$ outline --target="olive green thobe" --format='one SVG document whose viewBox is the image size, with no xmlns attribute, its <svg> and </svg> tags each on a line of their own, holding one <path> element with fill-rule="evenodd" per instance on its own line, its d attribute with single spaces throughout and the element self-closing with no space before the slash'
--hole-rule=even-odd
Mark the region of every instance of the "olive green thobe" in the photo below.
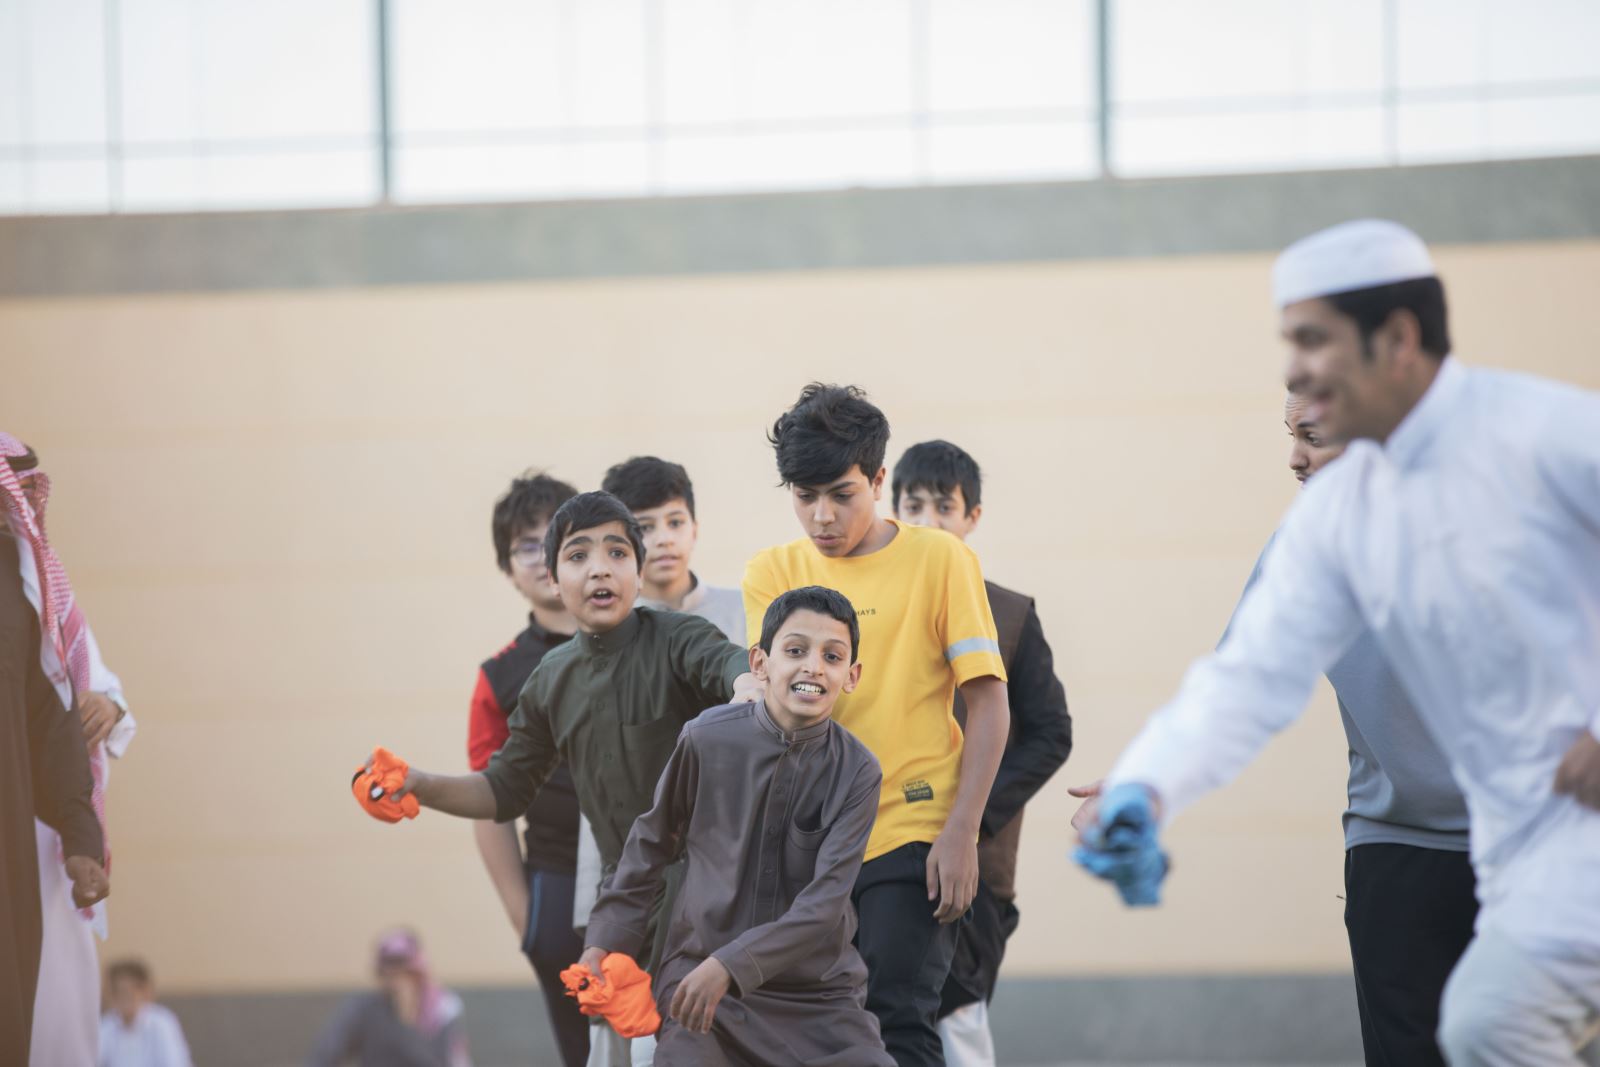
<svg viewBox="0 0 1600 1067">
<path fill-rule="evenodd" d="M 650 808 L 654 790 L 683 725 L 707 708 L 728 702 L 734 681 L 748 669 L 748 651 L 728 641 L 715 625 L 698 616 L 638 607 L 616 628 L 602 634 L 578 633 L 574 639 L 548 652 L 530 675 L 509 722 L 509 738 L 484 771 L 496 798 L 496 821 L 509 822 L 522 814 L 559 762 L 570 766 L 581 811 L 591 823 L 606 875 L 615 868 L 634 820 Z"/>
</svg>

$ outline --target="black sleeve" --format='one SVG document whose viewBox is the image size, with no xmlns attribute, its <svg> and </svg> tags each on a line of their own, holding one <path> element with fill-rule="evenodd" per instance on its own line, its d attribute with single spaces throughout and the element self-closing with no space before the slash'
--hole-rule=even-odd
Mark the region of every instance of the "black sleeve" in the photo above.
<svg viewBox="0 0 1600 1067">
<path fill-rule="evenodd" d="M 508 723 L 509 735 L 505 743 L 491 758 L 483 773 L 491 786 L 496 802 L 495 822 L 510 822 L 523 815 L 559 763 L 560 755 L 538 685 L 538 669 L 521 691 L 517 706 Z"/>
<path fill-rule="evenodd" d="M 33 784 L 33 802 L 35 815 L 61 835 L 64 857 L 81 856 L 104 862 L 104 848 L 102 831 L 92 805 L 93 780 L 79 712 L 66 712 L 53 685 L 38 666 L 38 649 L 35 641 L 27 683 L 28 727 Z"/>
<path fill-rule="evenodd" d="M 1002 757 L 982 819 L 982 833 L 992 835 L 1005 827 L 1067 759 L 1072 747 L 1071 721 L 1063 685 L 1054 674 L 1053 657 L 1035 609 L 1030 605 L 1008 673 L 1007 689 L 1015 741 Z"/>
</svg>

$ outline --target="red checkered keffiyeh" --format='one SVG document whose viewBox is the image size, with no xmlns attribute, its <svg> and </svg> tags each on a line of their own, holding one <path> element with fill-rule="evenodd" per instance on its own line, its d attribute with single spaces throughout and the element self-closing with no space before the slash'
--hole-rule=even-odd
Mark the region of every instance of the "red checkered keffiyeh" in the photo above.
<svg viewBox="0 0 1600 1067">
<path fill-rule="evenodd" d="M 31 552 L 22 552 L 24 582 L 35 569 L 40 592 L 41 666 L 66 707 L 73 708 L 77 694 L 90 692 L 90 658 L 86 621 L 76 602 L 65 569 L 49 545 L 45 532 L 45 510 L 51 484 L 42 470 L 33 472 L 35 504 L 30 502 L 9 462 L 0 461 L 0 502 L 8 525 Z M 104 745 L 99 745 L 89 754 L 93 778 L 93 808 L 105 833 L 104 787 L 106 776 Z M 30 451 L 19 439 L 0 430 L 0 457 L 23 457 Z M 109 870 L 109 844 L 103 858 Z"/>
</svg>

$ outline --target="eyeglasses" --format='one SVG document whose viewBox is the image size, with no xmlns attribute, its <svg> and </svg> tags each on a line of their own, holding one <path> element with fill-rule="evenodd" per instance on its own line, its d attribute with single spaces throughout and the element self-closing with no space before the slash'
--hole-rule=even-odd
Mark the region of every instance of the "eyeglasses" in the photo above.
<svg viewBox="0 0 1600 1067">
<path fill-rule="evenodd" d="M 545 544 L 543 540 L 527 539 L 522 539 L 512 546 L 510 554 L 513 560 L 524 566 L 530 566 L 544 561 L 545 555 Z"/>
</svg>

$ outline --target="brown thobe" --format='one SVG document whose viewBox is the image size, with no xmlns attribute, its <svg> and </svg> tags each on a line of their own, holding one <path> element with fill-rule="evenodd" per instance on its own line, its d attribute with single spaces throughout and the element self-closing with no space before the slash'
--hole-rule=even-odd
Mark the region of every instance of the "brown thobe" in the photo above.
<svg viewBox="0 0 1600 1067">
<path fill-rule="evenodd" d="M 16 541 L 9 533 L 0 530 L 0 1064 L 27 1064 L 42 933 L 42 922 L 34 815 L 61 834 L 65 855 L 100 857 L 103 850 L 101 831 L 92 806 L 93 783 L 78 713 L 66 711 L 41 666 L 39 617 L 23 592 Z"/>
<path fill-rule="evenodd" d="M 647 913 L 663 871 L 681 855 L 688 857 L 683 886 L 671 914 L 665 954 L 652 982 L 663 1019 L 654 1061 L 658 1067 L 716 1065 L 766 1067 L 894 1067 L 883 1046 L 876 1018 L 865 1009 L 866 967 L 852 943 L 857 922 L 850 898 L 877 809 L 882 774 L 874 756 L 846 730 L 829 719 L 786 735 L 760 702 L 707 710 L 684 728 L 656 788 L 653 807 L 635 822 L 616 871 L 590 916 L 586 944 L 637 956 L 646 942 Z M 707 1034 L 691 1033 L 666 1016 L 679 982 L 709 956 L 720 960 L 733 979 Z"/>
</svg>

